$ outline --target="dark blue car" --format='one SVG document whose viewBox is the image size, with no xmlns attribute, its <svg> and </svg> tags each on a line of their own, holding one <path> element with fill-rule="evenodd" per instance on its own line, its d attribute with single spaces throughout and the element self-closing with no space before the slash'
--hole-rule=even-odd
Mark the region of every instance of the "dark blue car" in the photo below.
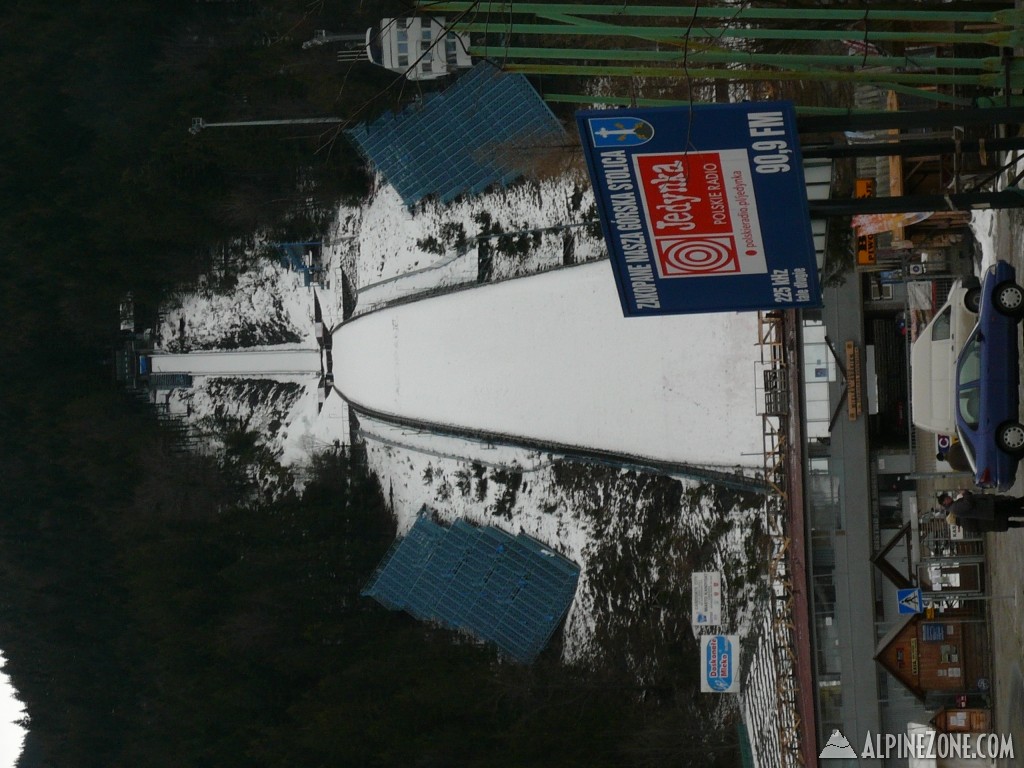
<svg viewBox="0 0 1024 768">
<path fill-rule="evenodd" d="M 983 277 L 980 288 L 972 289 L 964 301 L 969 307 L 978 309 L 978 323 L 958 355 L 956 373 L 956 421 L 959 437 L 974 471 L 977 486 L 1007 490 L 1014 482 L 1018 462 L 1024 454 L 1024 425 L 1020 424 L 1018 386 L 1019 382 L 1019 324 L 1024 314 L 1024 290 L 1017 284 L 1013 267 L 1005 261 L 998 261 Z"/>
</svg>

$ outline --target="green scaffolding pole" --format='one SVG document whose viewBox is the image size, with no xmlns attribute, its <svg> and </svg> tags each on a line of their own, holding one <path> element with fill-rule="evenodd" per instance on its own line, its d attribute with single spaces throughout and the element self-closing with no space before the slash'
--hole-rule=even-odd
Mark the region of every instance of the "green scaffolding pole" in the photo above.
<svg viewBox="0 0 1024 768">
<path fill-rule="evenodd" d="M 474 56 L 504 60 L 531 59 L 542 59 L 681 63 L 685 60 L 689 64 L 734 64 L 745 66 L 789 67 L 795 69 L 823 67 L 877 67 L 898 68 L 976 70 L 987 72 L 1002 72 L 1004 60 L 998 57 L 947 57 L 890 56 L 874 55 L 862 56 L 786 54 L 763 54 L 728 49 L 683 51 L 681 46 L 675 46 L 670 50 L 561 48 L 471 45 L 468 51 Z"/>
<path fill-rule="evenodd" d="M 610 34 L 660 41 L 692 39 L 760 39 L 817 41 L 824 40 L 845 41 L 852 38 L 869 43 L 904 42 L 922 44 L 977 44 L 1003 47 L 1024 45 L 1024 34 L 1019 30 L 988 32 L 866 31 L 814 29 L 780 29 L 682 27 L 612 25 L 578 19 L 568 15 L 548 14 L 551 20 L 565 22 L 560 24 L 472 22 L 453 24 L 454 30 L 465 33 L 480 33 L 500 31 L 507 34 L 606 36 Z"/>
<path fill-rule="evenodd" d="M 486 5 L 486 24 L 468 15 L 482 7 L 474 2 L 420 2 L 418 7 L 431 13 L 456 12 L 469 21 L 453 25 L 459 31 L 509 34 L 600 36 L 639 39 L 674 48 L 661 50 L 472 46 L 471 53 L 501 61 L 504 69 L 530 74 L 641 76 L 661 78 L 690 77 L 738 81 L 829 80 L 869 84 L 940 103 L 965 106 L 967 99 L 932 89 L 936 85 L 1014 88 L 1024 83 L 1024 66 L 996 57 L 954 57 L 950 58 L 877 55 L 853 56 L 755 53 L 739 50 L 724 41 L 730 38 L 784 40 L 858 40 L 866 42 L 971 43 L 1005 46 L 1024 43 L 1024 10 L 922 10 L 915 8 L 863 9 L 812 8 L 808 9 L 644 5 L 640 6 L 552 3 L 498 3 Z M 686 63 L 687 70 L 642 66 L 590 66 L 582 64 L 532 64 L 516 59 L 567 59 L 594 62 L 600 61 Z M 757 28 L 754 20 L 831 23 L 832 29 L 785 29 Z M 847 70 L 848 67 L 877 67 L 883 70 L 918 68 L 956 71 L 951 74 L 942 73 Z M 1002 25 L 1009 29 L 980 32 L 955 31 L 958 26 L 969 23 Z M 667 20 L 663 26 L 637 26 L 622 23 L 645 17 Z M 721 19 L 722 27 L 710 29 L 690 23 L 702 19 Z M 920 29 L 922 24 L 946 24 L 954 31 Z M 689 68 L 689 64 L 725 64 L 724 69 Z M 611 22 L 580 18 L 584 15 L 612 17 Z M 887 30 L 872 29 L 870 23 L 891 25 Z M 897 21 L 916 29 L 891 29 Z M 851 21 L 863 25 L 863 29 L 848 29 Z M 780 68 L 749 71 L 757 66 Z M 535 23 L 539 19 L 554 23 Z"/>
<path fill-rule="evenodd" d="M 489 14 L 503 14 L 518 13 L 540 15 L 552 13 L 567 13 L 586 15 L 627 17 L 714 18 L 740 22 L 750 19 L 775 20 L 867 22 L 874 21 L 940 22 L 949 23 L 992 23 L 1017 27 L 1024 18 L 1024 12 L 1016 9 L 989 10 L 985 11 L 897 9 L 772 8 L 736 6 L 665 6 L 609 4 L 518 3 L 489 3 L 482 8 Z M 438 2 L 424 2 L 417 3 L 420 9 L 431 13 L 481 11 L 481 3 L 464 1 Z"/>
<path fill-rule="evenodd" d="M 887 89 L 897 93 L 916 97 L 928 101 L 933 101 L 963 107 L 968 107 L 972 105 L 972 99 L 944 94 L 936 90 L 922 89 L 885 81 L 880 81 L 872 84 L 883 89 Z"/>
<path fill-rule="evenodd" d="M 655 98 L 604 95 L 598 96 L 577 94 L 547 93 L 543 97 L 547 102 L 590 105 L 596 104 L 629 107 L 688 106 L 704 104 L 707 102 L 697 102 L 685 99 Z M 811 107 L 796 105 L 795 109 L 798 115 L 805 116 L 845 116 L 851 114 L 873 114 L 872 110 L 854 110 L 844 107 Z"/>
<path fill-rule="evenodd" d="M 554 103 L 577 104 L 609 104 L 613 106 L 687 106 L 714 102 L 696 101 L 686 98 L 658 98 L 639 96 L 588 95 L 580 93 L 544 93 L 544 99 Z M 854 110 L 844 106 L 804 106 L 796 103 L 797 116 L 823 116 L 870 115 L 887 114 L 872 110 Z M 956 99 L 953 103 L 962 105 L 963 99 Z"/>
<path fill-rule="evenodd" d="M 692 51 L 686 54 L 679 51 L 594 49 L 576 48 L 569 49 L 486 46 L 471 46 L 470 51 L 474 56 L 494 59 L 508 62 L 520 59 L 578 59 L 596 61 L 650 61 L 672 63 L 724 63 L 742 66 L 755 65 L 790 66 L 800 71 L 809 73 L 806 79 L 846 79 L 841 77 L 814 78 L 815 65 L 838 64 L 842 66 L 862 65 L 866 57 L 752 54 L 741 51 Z M 879 65 L 885 63 L 892 67 L 941 65 L 959 69 L 978 68 L 997 71 L 1003 62 L 998 57 L 945 59 L 929 58 L 868 56 L 868 64 Z M 909 87 L 899 82 L 900 76 L 893 77 L 887 72 L 872 72 L 870 76 L 864 77 L 861 81 L 927 100 L 962 106 L 968 105 L 970 100 L 934 90 Z M 918 73 L 922 83 L 934 84 L 934 78 Z M 764 80 L 771 80 L 773 70 L 762 70 Z"/>
<path fill-rule="evenodd" d="M 664 78 L 725 79 L 739 81 L 817 80 L 868 83 L 888 83 L 930 85 L 980 85 L 999 88 L 1004 82 L 1002 74 L 991 73 L 975 75 L 950 75 L 923 73 L 808 70 L 777 70 L 711 69 L 672 67 L 542 64 L 532 64 L 509 62 L 504 65 L 505 71 L 542 75 L 561 75 Z M 1020 74 L 1014 73 L 1011 77 L 1011 87 L 1017 87 L 1024 81 Z"/>
</svg>

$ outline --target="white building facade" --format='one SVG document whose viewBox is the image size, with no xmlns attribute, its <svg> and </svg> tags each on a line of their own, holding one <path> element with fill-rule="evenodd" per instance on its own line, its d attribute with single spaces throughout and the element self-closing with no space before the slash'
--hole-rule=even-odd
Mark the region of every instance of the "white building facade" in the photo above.
<svg viewBox="0 0 1024 768">
<path fill-rule="evenodd" d="M 469 40 L 464 36 L 447 29 L 444 17 L 424 18 L 384 18 L 378 27 L 371 27 L 366 34 L 366 53 L 371 62 L 403 75 L 411 80 L 437 79 L 457 70 L 471 67 L 472 61 L 469 52 Z"/>
</svg>

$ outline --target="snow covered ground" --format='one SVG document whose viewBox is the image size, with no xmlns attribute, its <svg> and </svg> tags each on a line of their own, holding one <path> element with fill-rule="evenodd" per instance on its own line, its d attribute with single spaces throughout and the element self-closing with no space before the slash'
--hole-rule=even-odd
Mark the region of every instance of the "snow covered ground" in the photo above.
<svg viewBox="0 0 1024 768">
<path fill-rule="evenodd" d="M 729 630 L 754 639 L 743 698 L 749 728 L 762 744 L 757 765 L 777 765 L 763 745 L 772 745 L 777 709 L 773 686 L 772 648 L 765 630 L 763 563 L 755 542 L 763 534 L 758 500 L 683 478 L 639 474 L 626 469 L 568 462 L 557 454 L 412 430 L 361 417 L 359 423 L 370 466 L 380 479 L 404 534 L 424 504 L 434 507 L 443 519 L 463 518 L 533 535 L 584 566 L 580 587 L 566 624 L 564 658 L 580 662 L 624 662 L 640 679 L 652 673 L 660 659 L 646 656 L 638 637 L 668 642 L 689 631 L 689 569 L 724 570 L 728 584 Z M 580 177 L 569 176 L 442 206 L 429 203 L 409 213 L 391 188 L 382 184 L 365 206 L 341 208 L 325 252 L 328 279 L 323 286 L 304 288 L 302 278 L 272 261 L 242 273 L 230 292 L 202 284 L 185 291 L 166 305 L 158 337 L 165 352 L 316 345 L 314 295 L 318 296 L 327 329 L 341 323 L 343 274 L 359 287 L 359 313 L 428 291 L 475 283 L 481 274 L 470 255 L 478 237 L 497 246 L 490 280 L 516 277 L 602 258 L 603 243 L 583 225 L 593 219 L 593 196 Z M 299 468 L 312 453 L 349 441 L 349 411 L 336 393 L 321 402 L 312 377 L 276 375 L 270 378 L 197 376 L 194 387 L 161 394 L 160 404 L 200 432 L 213 421 L 234 421 L 261 435 L 261 442 L 287 466 Z M 706 412 L 691 414 L 677 437 L 700 446 L 706 440 L 721 461 L 721 406 L 753 400 L 753 382 L 740 357 L 729 394 L 703 382 L 693 400 Z M 717 333 L 689 334 L 661 324 L 650 336 L 684 348 L 699 379 L 719 350 Z M 15 764 L 24 732 L 12 722 L 24 714 L 5 676 L 0 673 L 1 766 Z M 975 231 L 985 250 L 982 269 L 994 259 L 993 241 L 1014 237 L 1002 213 L 976 212 Z M 737 321 L 725 342 L 752 348 L 754 337 Z M 607 264 L 564 272 L 589 279 Z M 724 454 L 726 464 L 746 464 L 742 452 Z M 503 362 L 502 355 L 477 356 L 472 363 Z M 347 366 L 358 368 L 364 359 L 349 355 Z M 652 434 L 663 437 L 673 432 L 663 424 Z M 654 410 L 666 407 L 665 397 L 654 397 Z M 524 279 L 508 295 L 537 282 Z M 543 331 L 534 331 L 532 341 L 548 341 Z M 571 252 L 566 251 L 566 232 L 573 233 Z M 579 330 L 580 347 L 591 335 Z M 355 370 L 345 381 L 368 375 Z"/>
<path fill-rule="evenodd" d="M 166 353 L 183 353 L 195 350 L 218 350 L 261 347 L 283 344 L 316 347 L 313 331 L 313 310 L 309 290 L 303 287 L 302 276 L 289 270 L 276 261 L 260 260 L 226 281 L 231 287 L 225 291 L 219 279 L 212 277 L 173 296 L 161 309 L 161 323 L 157 330 L 161 348 Z M 332 296 L 328 303 L 334 304 L 338 301 Z"/>
<path fill-rule="evenodd" d="M 580 585 L 565 626 L 563 655 L 569 662 L 597 663 L 618 647 L 621 654 L 616 663 L 625 664 L 640 678 L 651 677 L 672 634 L 690 634 L 689 617 L 690 571 L 696 562 L 700 569 L 726 571 L 734 630 L 749 631 L 757 582 L 748 562 L 749 549 L 761 534 L 758 498 L 679 478 L 647 475 L 615 467 L 579 464 L 549 453 L 512 448 L 402 428 L 361 416 L 359 420 L 370 466 L 382 480 L 384 493 L 397 513 L 399 534 L 403 536 L 425 504 L 445 520 L 464 519 L 534 536 L 582 566 Z M 652 656 L 639 652 L 642 642 L 658 649 L 658 639 L 666 640 Z"/>
<path fill-rule="evenodd" d="M 404 415 L 496 432 L 675 461 L 750 467 L 761 465 L 761 423 L 754 406 L 755 321 L 749 314 L 632 320 L 622 317 L 609 265 L 603 262 L 564 268 L 564 232 L 531 235 L 527 253 L 497 253 L 496 278 L 541 272 L 545 274 L 441 295 L 363 315 L 398 300 L 476 282 L 478 261 L 461 236 L 500 239 L 496 232 L 543 230 L 562 222 L 580 223 L 593 198 L 580 178 L 569 176 L 440 207 L 430 203 L 411 213 L 385 184 L 362 210 L 342 209 L 328 254 L 336 283 L 344 270 L 357 286 L 356 320 L 336 330 L 333 347 L 336 388 L 357 403 L 395 413 L 396 400 L 415 391 L 416 407 Z M 641 614 L 656 594 L 671 602 L 639 621 L 652 640 L 668 631 L 689 633 L 689 558 L 697 548 L 704 568 L 725 570 L 731 578 L 734 629 L 744 632 L 752 625 L 756 580 L 748 572 L 747 551 L 759 528 L 759 501 L 728 494 L 689 479 L 645 476 L 624 469 L 572 464 L 554 452 L 520 449 L 486 437 L 475 440 L 359 417 L 360 437 L 404 533 L 424 504 L 448 519 L 460 517 L 535 536 L 583 566 L 580 589 L 567 621 L 563 652 L 568 661 L 593 661 L 628 635 L 621 623 Z M 583 227 L 573 227 L 573 262 L 592 262 L 604 256 L 603 242 Z M 636 673 L 658 661 L 626 652 Z M 527 415 L 536 426 L 533 435 L 521 427 Z M 644 497 L 663 484 L 657 499 Z M 656 538 L 646 529 L 665 526 Z M 512 413 L 510 400 L 525 406 Z M 628 557 L 628 577 L 619 568 Z M 446 412 L 427 411 L 443 404 Z"/>
<path fill-rule="evenodd" d="M 580 177 L 570 175 L 442 206 L 427 204 L 410 213 L 387 184 L 360 208 L 342 208 L 324 251 L 327 285 L 312 289 L 278 263 L 265 262 L 238 275 L 234 291 L 222 294 L 206 286 L 181 294 L 167 309 L 159 334 L 167 351 L 234 349 L 242 336 L 257 342 L 288 335 L 281 345 L 257 343 L 247 348 L 263 352 L 315 345 L 312 302 L 316 289 L 325 325 L 340 323 L 343 274 L 358 288 L 358 315 L 367 286 L 379 305 L 409 296 L 401 275 L 432 276 L 417 291 L 454 287 L 448 267 L 483 241 L 492 246 L 497 284 L 437 296 L 363 316 L 337 330 L 332 351 L 338 388 L 354 400 L 392 413 L 396 408 L 375 399 L 383 393 L 418 391 L 419 403 L 447 402 L 436 420 L 607 451 L 677 462 L 752 468 L 760 464 L 761 434 L 753 399 L 754 319 L 746 314 L 627 320 L 621 316 L 611 270 L 605 261 L 564 268 L 567 231 L 572 233 L 572 261 L 594 262 L 603 256 L 603 243 L 586 226 L 554 231 L 556 224 L 585 224 L 593 198 Z M 361 437 L 404 531 L 423 504 L 481 521 L 497 516 L 502 527 L 525 530 L 584 565 L 584 583 L 569 623 L 566 657 L 580 659 L 593 641 L 585 616 L 592 613 L 586 568 L 600 542 L 570 499 L 555 500 L 567 465 L 557 454 L 406 429 L 360 417 Z M 233 368 L 231 377 L 197 376 L 193 388 L 174 390 L 165 397 L 167 412 L 201 428 L 213 419 L 245 426 L 261 435 L 262 444 L 299 473 L 311 453 L 349 440 L 347 411 L 336 391 L 320 403 L 313 378 L 276 374 L 260 386 Z M 743 549 L 744 525 L 723 526 L 721 516 L 752 514 L 749 509 L 716 506 L 710 501 L 684 503 L 701 485 L 681 477 L 672 479 L 672 536 L 703 543 L 713 528 L 723 550 L 705 564 L 712 569 Z M 628 524 L 640 513 L 629 503 L 613 512 L 626 540 L 638 535 Z M 655 572 L 668 579 L 672 569 L 652 561 L 634 567 L 638 589 Z M 465 344 L 457 332 L 476 330 L 482 335 Z M 617 469 L 601 481 L 620 486 L 614 475 L 636 474 Z M 504 278 L 544 271 L 543 275 L 515 280 Z M 536 426 L 524 431 L 520 422 L 528 416 Z M 475 266 L 461 277 L 476 283 Z M 356 339 L 349 329 L 372 330 Z M 498 332 L 498 339 L 483 337 L 484 329 Z M 261 319 L 279 330 L 263 329 Z"/>
<path fill-rule="evenodd" d="M 168 351 L 233 349 L 244 335 L 260 350 L 282 348 L 266 340 L 286 335 L 288 347 L 315 345 L 313 298 L 315 289 L 327 329 L 341 324 L 343 283 L 355 287 L 356 319 L 336 330 L 332 352 L 337 388 L 355 401 L 390 411 L 398 405 L 377 398 L 414 394 L 418 418 L 672 462 L 752 469 L 761 465 L 761 425 L 754 403 L 755 319 L 750 315 L 704 315 L 681 318 L 623 319 L 602 241 L 587 225 L 593 201 L 587 186 L 571 175 L 442 206 L 427 204 L 410 213 L 386 184 L 363 207 L 342 208 L 324 250 L 326 285 L 312 289 L 278 264 L 262 264 L 225 296 L 204 288 L 179 296 L 159 330 Z M 728 630 L 747 637 L 763 623 L 763 526 L 760 497 L 678 476 L 648 474 L 619 466 L 568 460 L 553 450 L 531 450 L 484 437 L 474 440 L 358 417 L 359 436 L 404 533 L 424 504 L 449 521 L 458 517 L 528 533 L 582 565 L 581 583 L 562 637 L 563 658 L 581 664 L 615 664 L 641 679 L 654 679 L 681 636 L 689 636 L 690 570 L 723 570 L 728 586 Z M 314 378 L 277 375 L 265 381 L 236 374 L 230 378 L 198 376 L 192 389 L 175 389 L 165 397 L 167 411 L 200 429 L 214 421 L 244 425 L 300 479 L 310 454 L 349 440 L 349 414 L 337 391 L 319 399 Z M 423 292 L 432 297 L 362 314 Z M 259 331 L 259 318 L 273 318 L 278 331 Z M 496 283 L 454 293 L 481 280 Z"/>
<path fill-rule="evenodd" d="M 526 275 L 565 264 L 567 235 L 572 235 L 571 262 L 578 263 L 604 258 L 605 250 L 600 234 L 587 225 L 596 223 L 596 209 L 589 183 L 582 173 L 570 173 L 559 177 L 455 201 L 446 205 L 426 200 L 410 212 L 392 187 L 379 181 L 370 201 L 357 208 L 342 207 L 329 242 L 329 257 L 336 268 L 343 265 L 359 288 L 360 313 L 418 291 L 475 282 L 479 275 L 475 259 L 477 244 L 484 242 L 493 255 L 493 280 Z"/>
<path fill-rule="evenodd" d="M 319 347 L 314 320 L 314 289 L 276 260 L 261 259 L 250 253 L 247 263 L 237 267 L 238 274 L 213 276 L 173 296 L 161 309 L 161 322 L 157 329 L 158 351 L 152 362 L 155 372 L 183 371 L 193 373 L 193 387 L 157 392 L 156 401 L 166 415 L 189 424 L 193 433 L 204 437 L 216 449 L 217 441 L 211 436 L 227 425 L 245 428 L 259 435 L 259 444 L 276 456 L 283 465 L 300 467 L 316 452 L 333 443 L 337 435 L 347 435 L 348 409 L 337 401 L 320 413 L 321 396 L 317 388 L 325 365 L 324 350 Z M 334 309 L 341 301 L 331 288 L 317 288 L 320 303 L 331 310 L 324 322 L 337 322 Z M 280 482 L 277 478 L 255 478 L 262 484 Z"/>
<path fill-rule="evenodd" d="M 345 398 L 366 409 L 432 423 L 530 440 L 674 463 L 761 467 L 762 427 L 754 401 L 756 317 L 750 313 L 623 319 L 609 263 L 597 262 L 427 299 L 363 316 L 334 331 L 336 387 Z"/>
</svg>

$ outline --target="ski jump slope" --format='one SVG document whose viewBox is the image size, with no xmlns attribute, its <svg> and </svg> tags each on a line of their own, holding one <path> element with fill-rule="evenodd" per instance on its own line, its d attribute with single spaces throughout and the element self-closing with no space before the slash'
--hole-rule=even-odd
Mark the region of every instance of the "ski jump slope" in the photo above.
<svg viewBox="0 0 1024 768">
<path fill-rule="evenodd" d="M 661 463 L 756 467 L 762 466 L 762 424 L 755 407 L 756 313 L 729 313 L 647 318 L 623 318 L 609 262 L 603 261 L 432 297 L 365 314 L 339 326 L 333 333 L 335 388 L 358 409 L 402 420 L 520 440 L 650 459 Z"/>
</svg>

